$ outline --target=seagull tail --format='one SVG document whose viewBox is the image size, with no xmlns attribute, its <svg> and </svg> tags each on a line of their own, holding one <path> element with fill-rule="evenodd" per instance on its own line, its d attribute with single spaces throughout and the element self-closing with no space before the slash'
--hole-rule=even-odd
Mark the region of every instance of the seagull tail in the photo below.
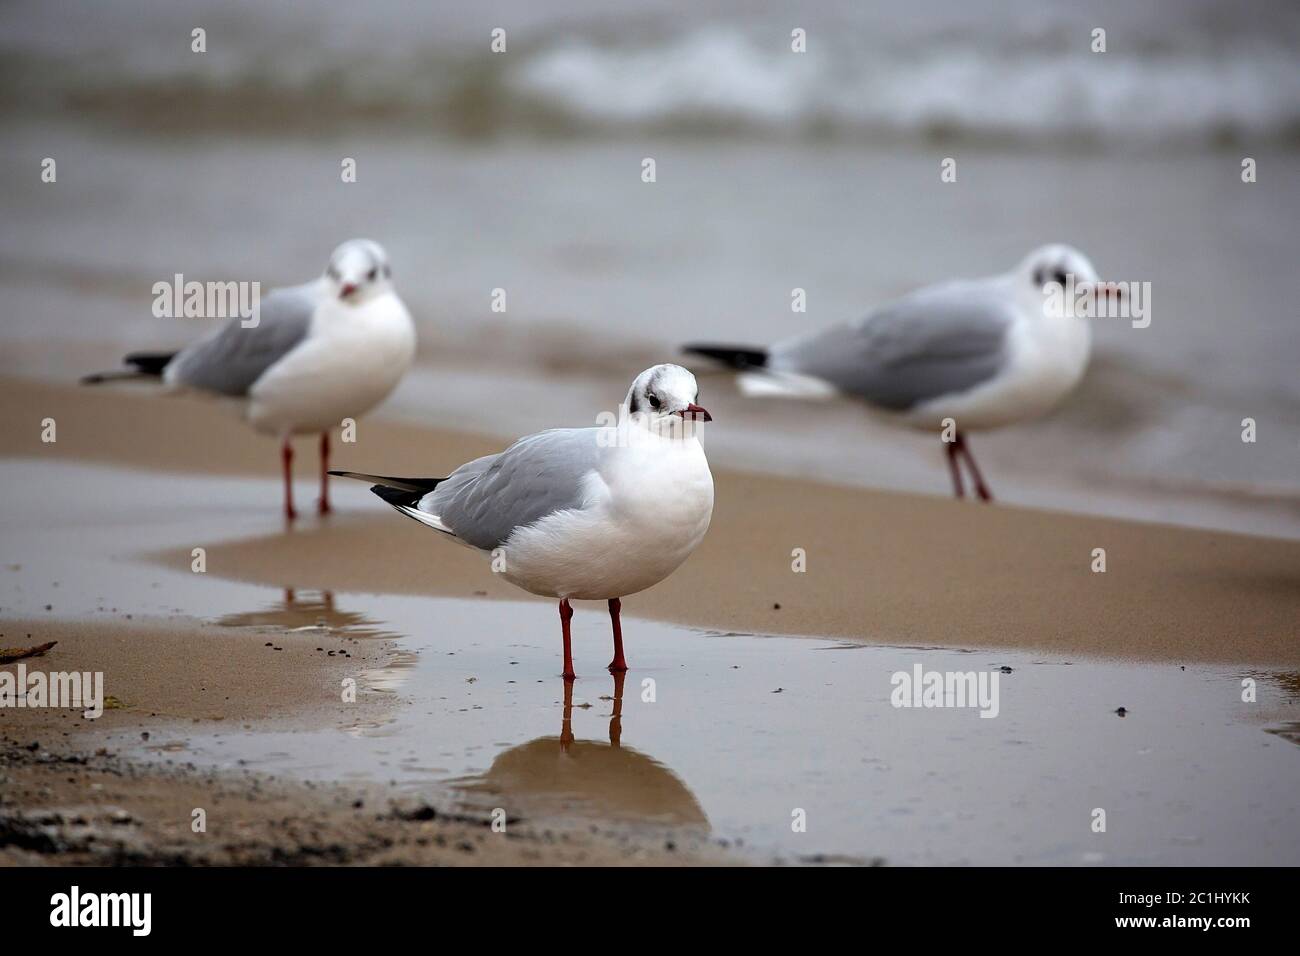
<svg viewBox="0 0 1300 956">
<path fill-rule="evenodd" d="M 151 353 L 140 352 L 127 355 L 123 361 L 132 368 L 127 369 L 96 373 L 81 378 L 81 384 L 99 384 L 112 381 L 161 379 L 166 366 L 170 363 L 177 353 Z"/>
<path fill-rule="evenodd" d="M 436 530 L 455 536 L 455 532 L 445 525 L 438 516 L 419 510 L 419 501 L 436 488 L 446 478 L 404 478 L 343 471 L 329 471 L 330 476 L 351 478 L 372 483 L 371 491 L 398 511 Z"/>
<path fill-rule="evenodd" d="M 412 504 L 437 487 L 445 478 L 408 478 L 374 475 L 373 474 L 331 470 L 328 474 L 332 476 L 349 478 L 373 483 L 372 491 L 391 504 Z"/>
<path fill-rule="evenodd" d="M 749 347 L 693 344 L 683 346 L 684 353 L 701 355 L 717 361 L 738 372 L 737 385 L 742 394 L 751 397 L 774 397 L 804 399 L 822 399 L 834 394 L 835 389 L 827 383 L 814 377 L 785 371 L 778 371 L 770 367 L 769 354 L 766 350 Z"/>
<path fill-rule="evenodd" d="M 737 385 L 740 392 L 747 397 L 822 400 L 832 396 L 837 392 L 834 387 L 825 381 L 812 376 L 801 375 L 797 373 L 757 370 L 741 373 L 737 378 Z"/>
<path fill-rule="evenodd" d="M 687 354 L 701 355 L 719 362 L 729 368 L 742 371 L 763 368 L 767 365 L 768 355 L 765 350 L 750 347 L 703 344 L 689 344 L 682 347 L 682 351 Z"/>
</svg>

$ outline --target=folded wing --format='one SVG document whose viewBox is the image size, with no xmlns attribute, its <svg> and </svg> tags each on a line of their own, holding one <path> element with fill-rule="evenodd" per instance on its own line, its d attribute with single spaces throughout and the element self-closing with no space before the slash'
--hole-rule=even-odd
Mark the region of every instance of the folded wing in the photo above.
<svg viewBox="0 0 1300 956">
<path fill-rule="evenodd" d="M 217 331 L 183 350 L 170 362 L 164 373 L 165 380 L 170 383 L 228 396 L 244 396 L 266 371 L 300 344 L 308 336 L 316 302 L 309 285 L 273 291 L 261 300 L 257 326 L 244 327 L 238 318 L 231 319 Z"/>
<path fill-rule="evenodd" d="M 843 325 L 779 344 L 770 354 L 768 366 L 773 371 L 816 377 L 844 392 L 897 412 L 944 395 L 966 391 L 996 376 L 1006 362 L 1008 334 L 1015 317 L 1011 307 L 979 283 L 961 283 L 921 291 L 875 311 L 857 323 Z"/>
<path fill-rule="evenodd" d="M 419 503 L 420 510 L 436 515 L 461 538 L 475 547 L 489 550 L 501 545 L 516 528 L 524 527 L 561 510 L 583 508 L 587 495 L 587 476 L 598 469 L 602 450 L 597 441 L 598 428 L 548 430 L 521 439 L 505 451 L 470 462 L 451 475 Z"/>
</svg>

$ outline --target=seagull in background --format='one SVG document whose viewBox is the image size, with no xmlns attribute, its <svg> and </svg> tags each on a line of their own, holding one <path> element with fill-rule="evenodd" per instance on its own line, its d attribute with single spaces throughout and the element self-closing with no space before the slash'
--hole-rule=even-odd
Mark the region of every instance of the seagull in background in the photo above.
<svg viewBox="0 0 1300 956">
<path fill-rule="evenodd" d="M 284 480 L 284 515 L 291 522 L 296 516 L 292 496 L 292 435 L 320 433 L 321 482 L 318 514 L 329 514 L 328 467 L 330 430 L 370 410 L 390 394 L 412 364 L 417 342 L 411 316 L 392 286 L 390 261 L 381 245 L 366 239 L 346 241 L 333 251 L 323 277 L 303 285 L 273 290 L 261 299 L 257 324 L 246 326 L 236 317 L 195 343 L 176 353 L 132 353 L 123 360 L 131 369 L 86 376 L 84 384 L 133 379 L 159 379 L 171 392 L 197 392 L 235 400 L 245 420 L 257 430 L 280 437 Z"/>
<path fill-rule="evenodd" d="M 985 502 L 993 499 L 970 450 L 966 432 L 1000 427 L 1042 415 L 1059 403 L 1079 383 L 1089 360 L 1091 332 L 1087 319 L 1065 308 L 1050 308 L 1053 283 L 1091 295 L 1121 295 L 1122 287 L 1101 282 L 1091 262 L 1078 250 L 1060 243 L 1037 248 L 1010 272 L 978 279 L 954 281 L 922 288 L 855 321 L 780 342 L 768 349 L 696 344 L 683 347 L 685 352 L 709 357 L 741 372 L 739 384 L 744 394 L 803 398 L 854 397 L 891 422 L 922 430 L 939 430 L 944 441 L 956 498 L 964 495 L 960 459 L 965 459 L 976 494 Z"/>
<path fill-rule="evenodd" d="M 620 623 L 621 598 L 657 584 L 679 567 L 701 542 L 711 521 L 714 484 L 698 433 L 711 416 L 699 404 L 695 376 L 680 366 L 665 364 L 646 369 L 633 382 L 614 426 L 548 430 L 520 439 L 503 452 L 471 461 L 444 478 L 399 478 L 340 471 L 330 473 L 373 483 L 372 491 L 397 510 L 445 536 L 491 556 L 493 570 L 530 593 L 559 599 L 566 681 L 574 679 L 570 634 L 571 600 L 606 600 L 612 623 L 614 655 L 608 670 L 617 674 L 627 670 Z"/>
</svg>

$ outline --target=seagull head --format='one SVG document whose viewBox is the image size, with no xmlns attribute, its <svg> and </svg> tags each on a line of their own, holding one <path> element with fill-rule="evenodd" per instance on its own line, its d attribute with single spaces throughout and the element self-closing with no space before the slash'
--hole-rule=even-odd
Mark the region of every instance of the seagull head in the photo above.
<svg viewBox="0 0 1300 956">
<path fill-rule="evenodd" d="M 353 239 L 345 242 L 338 246 L 331 255 L 325 276 L 336 297 L 344 303 L 357 305 L 391 289 L 391 269 L 386 252 L 377 242 L 365 239 Z"/>
<path fill-rule="evenodd" d="M 627 413 L 631 419 L 654 431 L 677 432 L 684 422 L 695 423 L 712 420 L 709 412 L 698 404 L 698 385 L 693 374 L 681 366 L 670 364 L 660 364 L 645 370 L 633 381 L 625 401 Z"/>
<path fill-rule="evenodd" d="M 1072 280 L 1074 290 L 1082 291 L 1091 287 L 1100 295 L 1123 297 L 1123 286 L 1102 282 L 1091 261 L 1079 249 L 1063 244 L 1048 244 L 1035 249 L 1021 262 L 1015 273 L 1018 286 L 1035 299 L 1039 299 L 1048 292 L 1051 285 L 1057 284 L 1067 289 Z"/>
</svg>

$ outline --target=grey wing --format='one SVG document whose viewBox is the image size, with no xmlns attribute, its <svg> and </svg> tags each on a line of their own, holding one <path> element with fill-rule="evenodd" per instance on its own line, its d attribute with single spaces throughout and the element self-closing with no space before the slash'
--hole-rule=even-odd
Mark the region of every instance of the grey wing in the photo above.
<svg viewBox="0 0 1300 956">
<path fill-rule="evenodd" d="M 165 370 L 168 382 L 229 396 L 243 396 L 270 366 L 276 363 L 307 337 L 315 307 L 315 300 L 308 286 L 274 290 L 261 300 L 257 325 L 245 328 L 238 318 L 231 319 L 221 329 L 181 351 Z"/>
<path fill-rule="evenodd" d="M 1004 365 L 1007 352 L 1007 334 L 1015 319 L 1013 308 L 984 287 L 971 283 L 954 284 L 918 292 L 872 313 L 858 323 L 839 326 L 814 335 L 783 343 L 774 348 L 768 364 L 773 371 L 792 372 L 825 380 L 840 390 L 890 410 L 901 411 L 938 396 L 965 391 L 997 375 Z"/>
<path fill-rule="evenodd" d="M 548 430 L 522 439 L 503 452 L 472 461 L 457 470 L 420 501 L 418 510 L 435 515 L 462 540 L 485 551 L 500 546 L 516 528 L 527 526 L 556 511 L 580 508 L 584 501 L 586 476 L 598 469 L 603 449 L 597 442 L 598 428 Z"/>
</svg>

